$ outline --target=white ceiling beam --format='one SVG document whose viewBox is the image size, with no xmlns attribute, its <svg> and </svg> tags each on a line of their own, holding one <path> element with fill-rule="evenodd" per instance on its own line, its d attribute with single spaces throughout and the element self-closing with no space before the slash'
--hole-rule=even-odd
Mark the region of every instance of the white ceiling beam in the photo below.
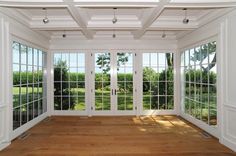
<svg viewBox="0 0 236 156">
<path fill-rule="evenodd" d="M 134 32 L 133 31 L 134 38 L 137 39 L 141 38 L 145 32 L 147 28 L 151 26 L 154 21 L 160 16 L 165 7 L 165 5 L 166 5 L 171 1 L 169 0 L 161 0 L 158 5 L 159 6 L 155 7 L 151 15 L 150 16 L 145 22 L 142 27 L 143 28 L 138 31 Z"/>
<path fill-rule="evenodd" d="M 234 7 L 236 6 L 236 2 L 221 2 L 215 3 L 217 2 L 208 3 L 210 2 L 206 3 L 178 3 L 172 2 L 168 4 L 164 7 L 169 8 L 221 8 Z"/>
<path fill-rule="evenodd" d="M 72 17 L 76 22 L 81 29 L 82 33 L 87 37 L 85 38 L 92 39 L 93 37 L 93 33 L 87 29 L 87 25 L 83 19 L 81 15 L 79 9 L 81 8 L 76 8 L 78 7 L 74 6 L 73 1 L 69 0 L 63 0 L 67 5 L 67 7 Z"/>
<path fill-rule="evenodd" d="M 3 7 L 10 7 L 25 8 L 56 8 L 61 7 L 59 8 L 64 8 L 67 6 L 62 2 L 39 2 L 35 1 L 37 2 L 31 1 L 32 2 L 26 1 L 0 1 L 0 6 Z"/>
</svg>

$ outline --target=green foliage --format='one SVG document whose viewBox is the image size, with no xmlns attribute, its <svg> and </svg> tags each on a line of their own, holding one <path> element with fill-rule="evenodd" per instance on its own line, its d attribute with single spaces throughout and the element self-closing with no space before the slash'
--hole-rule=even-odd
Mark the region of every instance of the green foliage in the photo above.
<svg viewBox="0 0 236 156">
<path fill-rule="evenodd" d="M 216 61 L 216 42 L 210 42 L 212 43 L 205 44 L 198 49 L 195 49 L 193 56 L 192 55 L 190 59 L 193 61 L 200 61 L 200 65 L 203 70 L 207 72 L 211 70 L 215 65 Z M 207 67 L 202 66 L 202 64 L 203 60 L 204 60 L 212 54 L 214 54 L 214 57 L 211 63 L 210 61 Z"/>
<path fill-rule="evenodd" d="M 104 74 L 108 73 L 110 70 L 110 53 L 102 53 L 104 54 L 99 54 L 96 63 L 99 67 L 101 69 L 102 69 Z M 117 61 L 117 69 L 119 70 L 120 65 L 124 65 L 125 63 L 129 61 L 128 58 L 128 56 L 131 54 L 125 53 L 117 53 L 118 60 Z"/>
<path fill-rule="evenodd" d="M 100 66 L 99 68 L 103 70 L 103 73 L 108 73 L 110 70 L 110 53 L 105 53 L 103 54 L 99 54 L 98 56 L 98 60 L 97 58 L 96 64 Z"/>
<path fill-rule="evenodd" d="M 43 72 L 41 71 L 37 71 L 39 72 L 13 72 L 13 85 L 20 85 L 20 83 L 21 81 L 21 84 L 34 83 L 43 82 Z"/>
<path fill-rule="evenodd" d="M 64 110 L 68 110 L 70 108 L 74 108 L 76 101 L 76 100 L 73 95 L 75 94 L 69 89 L 68 83 L 54 83 L 54 95 L 63 95 L 67 96 L 69 95 L 71 96 L 70 99 L 65 97 L 61 102 L 61 97 L 55 98 L 54 99 L 54 103 L 55 103 L 54 107 L 56 110 L 60 110 L 60 109 Z M 59 60 L 56 65 L 54 69 L 54 81 L 68 81 L 69 79 L 68 72 L 69 70 L 67 66 L 66 61 Z M 61 103 L 62 101 L 62 105 Z"/>
<path fill-rule="evenodd" d="M 217 77 L 216 73 L 212 72 L 210 72 L 199 70 L 189 69 L 191 70 L 186 70 L 185 73 L 185 81 L 190 82 L 202 83 L 209 84 L 207 83 L 212 84 L 216 84 L 216 81 Z M 208 79 L 208 73 L 209 75 L 209 82 Z"/>
</svg>

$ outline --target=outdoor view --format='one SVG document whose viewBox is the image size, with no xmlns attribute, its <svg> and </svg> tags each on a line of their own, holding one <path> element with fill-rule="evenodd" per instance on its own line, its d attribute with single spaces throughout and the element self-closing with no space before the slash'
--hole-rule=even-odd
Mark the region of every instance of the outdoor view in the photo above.
<svg viewBox="0 0 236 156">
<path fill-rule="evenodd" d="M 146 110 L 168 109 L 174 109 L 174 80 L 173 76 L 174 76 L 173 70 L 174 64 L 174 60 L 173 53 L 144 53 L 143 56 L 143 109 Z"/>
<path fill-rule="evenodd" d="M 55 53 L 54 56 L 54 109 L 57 110 L 85 110 L 85 54 L 83 53 Z"/>
<path fill-rule="evenodd" d="M 118 87 L 117 93 L 118 91 L 117 98 L 117 102 L 118 110 L 133 110 L 133 54 L 131 53 L 117 53 L 117 89 Z"/>
<path fill-rule="evenodd" d="M 216 42 L 213 42 L 206 44 L 187 50 L 182 53 L 181 60 L 182 84 L 182 99 L 185 113 L 189 114 L 198 119 L 210 125 L 217 125 L 217 87 L 216 82 L 217 78 L 216 61 Z"/>
<path fill-rule="evenodd" d="M 111 106 L 110 97 L 110 90 L 111 82 L 110 84 L 111 75 L 110 71 L 111 71 L 110 67 L 111 59 L 110 53 L 96 53 L 95 56 L 95 110 L 110 110 Z"/>
<path fill-rule="evenodd" d="M 35 118 L 44 112 L 46 112 L 46 78 L 45 74 L 46 66 L 45 67 L 46 54 L 40 50 L 26 46 L 17 42 L 13 42 L 12 49 L 13 47 L 13 129 L 15 129 Z"/>
</svg>

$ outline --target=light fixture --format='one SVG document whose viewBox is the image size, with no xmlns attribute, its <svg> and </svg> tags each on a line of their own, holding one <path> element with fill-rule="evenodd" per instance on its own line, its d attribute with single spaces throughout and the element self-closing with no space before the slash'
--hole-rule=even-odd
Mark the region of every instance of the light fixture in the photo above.
<svg viewBox="0 0 236 156">
<path fill-rule="evenodd" d="M 161 37 L 164 38 L 166 37 L 166 34 L 164 30 Z"/>
<path fill-rule="evenodd" d="M 113 32 L 112 37 L 115 38 L 116 38 L 115 30 L 113 30 Z"/>
<path fill-rule="evenodd" d="M 114 16 L 112 20 L 113 25 L 114 24 L 117 23 L 118 20 L 116 16 L 116 12 L 115 12 L 117 8 L 113 8 L 114 12 Z"/>
<path fill-rule="evenodd" d="M 45 16 L 43 20 L 44 25 L 45 24 L 49 23 L 49 20 L 47 16 L 47 9 L 45 8 L 42 9 L 45 10 Z"/>
<path fill-rule="evenodd" d="M 64 29 L 64 33 L 62 35 L 63 38 L 66 38 L 66 34 Z"/>
<path fill-rule="evenodd" d="M 189 19 L 187 17 L 187 8 L 182 9 L 185 11 L 185 18 L 183 20 L 183 24 L 188 24 L 189 23 Z"/>
</svg>

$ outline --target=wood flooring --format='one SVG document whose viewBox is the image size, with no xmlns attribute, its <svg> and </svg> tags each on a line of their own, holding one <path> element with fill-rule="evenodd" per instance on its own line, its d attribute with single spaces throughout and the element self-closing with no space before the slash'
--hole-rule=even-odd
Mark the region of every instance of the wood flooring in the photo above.
<svg viewBox="0 0 236 156">
<path fill-rule="evenodd" d="M 55 116 L 43 121 L 28 131 L 28 137 L 15 139 L 10 146 L 0 152 L 0 156 L 236 156 L 236 154 L 224 146 L 220 144 L 216 138 L 203 135 L 201 130 L 180 118 L 175 116 L 167 116 L 131 117 L 69 117 Z"/>
</svg>

